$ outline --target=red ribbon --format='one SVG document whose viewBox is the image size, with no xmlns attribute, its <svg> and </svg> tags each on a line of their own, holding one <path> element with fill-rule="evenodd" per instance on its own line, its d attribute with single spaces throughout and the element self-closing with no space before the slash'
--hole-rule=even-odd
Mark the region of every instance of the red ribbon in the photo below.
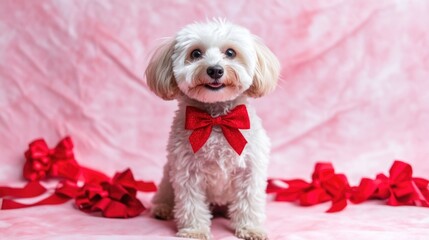
<svg viewBox="0 0 429 240">
<path fill-rule="evenodd" d="M 13 209 L 44 205 L 61 204 L 73 199 L 80 210 L 87 212 L 101 212 L 102 216 L 106 217 L 121 218 L 126 218 L 138 216 L 145 208 L 141 202 L 136 197 L 138 191 L 147 192 L 152 192 L 156 191 L 156 185 L 152 182 L 136 181 L 130 169 L 128 169 L 121 173 L 118 173 L 111 179 L 101 172 L 84 167 L 80 167 L 74 158 L 72 140 L 68 137 L 60 142 L 54 149 L 49 149 L 45 141 L 41 139 L 36 140 L 30 144 L 29 150 L 25 152 L 26 160 L 24 171 L 24 177 L 30 181 L 26 186 L 22 188 L 0 187 L 0 197 L 4 198 L 2 202 L 1 209 Z M 57 177 L 63 179 L 55 189 L 54 193 L 42 200 L 32 204 L 25 204 L 17 202 L 16 199 L 21 198 L 26 198 L 39 196 L 47 191 L 37 180 L 50 177 Z M 83 187 L 78 186 L 78 180 L 84 183 Z"/>
<path fill-rule="evenodd" d="M 101 212 L 103 217 L 125 218 L 138 216 L 145 208 L 136 196 L 138 191 L 147 192 L 157 191 L 154 182 L 136 181 L 130 169 L 117 174 L 112 178 L 107 177 L 104 173 L 78 165 L 73 153 L 73 144 L 71 138 L 66 137 L 53 149 L 49 149 L 46 143 L 43 139 L 36 140 L 29 145 L 29 149 L 25 153 L 26 161 L 24 167 L 24 177 L 29 180 L 28 184 L 21 188 L 15 188 L 4 186 L 0 186 L 1 209 L 12 209 L 43 205 L 61 204 L 73 199 L 80 210 L 87 212 Z M 375 179 L 363 178 L 358 186 L 350 187 L 345 175 L 336 173 L 331 163 L 317 163 L 310 183 L 300 179 L 285 180 L 277 179 L 268 179 L 267 193 L 275 193 L 275 201 L 298 201 L 300 205 L 308 206 L 329 201 L 333 203 L 327 212 L 335 212 L 343 210 L 347 205 L 347 198 L 354 203 L 360 203 L 369 199 L 385 199 L 387 204 L 392 206 L 409 205 L 429 207 L 429 181 L 425 179 L 412 177 L 412 167 L 405 162 L 395 161 L 389 171 L 389 176 L 379 173 Z M 195 108 L 189 107 L 192 116 L 186 121 L 187 127 L 195 129 L 190 138 L 202 138 L 195 151 L 202 147 L 210 134 L 213 125 L 220 125 L 225 136 L 237 153 L 241 154 L 246 142 L 238 129 L 245 129 L 250 126 L 247 111 L 244 105 L 240 105 L 226 116 L 214 118 Z M 32 204 L 24 204 L 16 201 L 17 199 L 35 197 L 45 194 L 48 190 L 38 181 L 54 177 L 61 179 L 54 193 L 44 199 Z M 238 133 L 244 140 L 239 148 L 231 143 L 231 138 Z M 236 126 L 235 133 L 228 132 L 232 125 Z M 78 187 L 78 182 L 84 184 Z M 204 132 L 203 137 L 200 132 Z"/>
<path fill-rule="evenodd" d="M 347 205 L 347 199 L 356 204 L 371 199 L 377 199 L 386 200 L 387 204 L 392 206 L 411 205 L 416 206 L 429 207 L 429 181 L 426 179 L 412 177 L 412 167 L 407 163 L 400 161 L 395 161 L 389 171 L 389 176 L 379 173 L 375 179 L 363 178 L 358 186 L 350 187 L 344 174 L 336 174 L 333 167 L 330 163 L 317 163 L 312 177 L 313 181 L 310 183 L 300 179 L 285 180 L 271 179 L 268 180 L 267 193 L 275 193 L 275 201 L 286 201 L 293 202 L 298 201 L 300 205 L 309 206 L 328 201 L 332 201 L 332 207 L 326 212 L 335 212 L 343 210 Z"/>
<path fill-rule="evenodd" d="M 46 143 L 43 139 L 38 139 L 29 144 L 29 148 L 25 153 L 26 163 L 25 161 L 23 174 L 26 179 L 30 181 L 40 180 L 49 177 L 58 177 L 67 178 L 72 180 L 76 180 L 79 174 L 79 166 L 74 158 L 72 141 L 70 137 L 66 137 L 58 143 L 58 145 L 53 149 L 49 149 Z"/>
<path fill-rule="evenodd" d="M 228 113 L 228 114 L 214 118 L 207 113 L 197 108 L 189 106 L 186 109 L 186 116 L 185 129 L 193 131 L 189 138 L 190 143 L 195 154 L 206 143 L 212 131 L 213 126 L 220 125 L 223 134 L 230 145 L 240 156 L 247 142 L 239 129 L 250 129 L 250 122 L 247 110 L 245 105 L 239 105 Z"/>
<path fill-rule="evenodd" d="M 46 188 L 42 186 L 39 182 L 36 182 L 32 181 L 34 182 L 29 182 L 25 187 L 21 188 L 16 188 L 0 186 L 0 198 L 11 196 L 18 198 L 29 198 L 38 196 L 46 192 L 47 190 Z"/>
<path fill-rule="evenodd" d="M 336 174 L 331 163 L 317 163 L 313 174 L 311 183 L 298 179 L 288 180 L 270 179 L 268 180 L 267 193 L 275 193 L 275 201 L 286 201 L 293 202 L 298 201 L 301 206 L 309 206 L 329 201 L 333 202 L 331 206 L 326 212 L 335 212 L 340 211 L 346 207 L 350 189 L 346 176 L 342 174 Z"/>
<path fill-rule="evenodd" d="M 429 207 L 429 197 L 428 180 L 421 178 L 412 178 L 412 167 L 407 163 L 400 161 L 395 161 L 389 171 L 389 176 L 382 174 L 378 174 L 375 180 L 367 178 L 362 179 L 359 186 L 353 188 L 353 193 L 351 199 L 352 202 L 356 203 L 360 203 L 369 199 L 378 199 L 387 200 L 386 203 L 392 206 L 409 205 Z"/>
<path fill-rule="evenodd" d="M 143 211 L 146 209 L 140 201 L 136 198 L 137 190 L 144 191 L 155 191 L 156 189 L 155 184 L 135 181 L 131 171 L 128 169 L 121 173 L 117 173 L 110 182 L 103 182 L 100 184 L 89 184 L 85 185 L 76 198 L 76 204 L 78 208 L 86 212 L 96 212 L 100 211 L 104 217 L 115 218 L 126 218 L 138 216 Z M 139 183 L 143 183 L 143 187 L 139 189 Z"/>
</svg>

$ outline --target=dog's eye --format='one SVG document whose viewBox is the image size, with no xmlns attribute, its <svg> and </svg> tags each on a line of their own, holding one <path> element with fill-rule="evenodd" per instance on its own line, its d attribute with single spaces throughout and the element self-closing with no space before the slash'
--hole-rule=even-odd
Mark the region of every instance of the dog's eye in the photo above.
<svg viewBox="0 0 429 240">
<path fill-rule="evenodd" d="M 196 49 L 192 51 L 190 57 L 191 55 L 191 59 L 197 59 L 201 58 L 202 54 L 201 50 L 197 49 Z"/>
<path fill-rule="evenodd" d="M 225 51 L 225 55 L 229 58 L 234 58 L 236 56 L 236 52 L 232 49 L 230 48 Z"/>
</svg>

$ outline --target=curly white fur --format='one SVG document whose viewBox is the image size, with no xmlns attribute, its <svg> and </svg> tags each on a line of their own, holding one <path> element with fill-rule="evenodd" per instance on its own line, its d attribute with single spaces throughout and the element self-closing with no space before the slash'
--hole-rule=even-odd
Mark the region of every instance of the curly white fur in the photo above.
<svg viewBox="0 0 429 240">
<path fill-rule="evenodd" d="M 179 31 L 175 38 L 162 45 L 153 56 L 146 70 L 147 83 L 151 90 L 165 100 L 177 99 L 179 104 L 171 129 L 168 145 L 168 160 L 164 168 L 164 175 L 157 192 L 152 201 L 154 205 L 152 210 L 155 216 L 166 219 L 174 216 L 178 229 L 178 236 L 203 239 L 210 239 L 211 204 L 228 206 L 228 214 L 238 237 L 246 239 L 266 239 L 267 236 L 262 226 L 265 218 L 265 191 L 270 148 L 270 142 L 260 120 L 253 108 L 247 102 L 247 97 L 260 97 L 274 89 L 279 73 L 279 62 L 266 46 L 246 29 L 221 20 L 215 20 L 210 22 L 192 24 Z M 213 117 L 224 115 L 240 104 L 245 104 L 248 110 L 251 126 L 250 130 L 240 130 L 248 142 L 242 154 L 238 155 L 230 146 L 223 135 L 219 126 L 215 126 L 208 140 L 200 150 L 194 153 L 188 139 L 192 131 L 185 129 L 185 106 L 193 106 L 205 111 Z M 211 66 L 219 66 L 225 71 L 219 80 L 209 76 L 207 69 Z M 228 56 L 226 51 L 232 49 L 236 55 Z M 193 56 L 192 52 L 197 49 L 202 54 Z"/>
</svg>

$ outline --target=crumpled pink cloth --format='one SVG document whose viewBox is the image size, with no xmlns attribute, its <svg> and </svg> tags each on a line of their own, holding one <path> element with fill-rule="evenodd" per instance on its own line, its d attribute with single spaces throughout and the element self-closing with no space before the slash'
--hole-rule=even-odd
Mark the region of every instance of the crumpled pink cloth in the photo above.
<svg viewBox="0 0 429 240">
<path fill-rule="evenodd" d="M 165 147 L 176 103 L 162 101 L 149 91 L 145 84 L 143 73 L 150 56 L 163 37 L 171 36 L 185 24 L 213 17 L 223 17 L 248 28 L 263 39 L 278 57 L 282 65 L 282 78 L 276 91 L 269 96 L 252 101 L 272 141 L 272 155 L 269 171 L 269 177 L 301 178 L 309 176 L 316 161 L 329 161 L 355 185 L 362 176 L 373 176 L 391 164 L 394 159 L 404 159 L 412 165 L 416 176 L 428 177 L 429 133 L 429 59 L 428 2 L 424 0 L 404 1 L 378 0 L 345 1 L 337 0 L 243 1 L 223 2 L 204 0 L 158 1 L 118 0 L 94 1 L 57 1 L 51 0 L 29 1 L 3 0 L 0 7 L 0 184 L 22 186 L 20 176 L 24 159 L 22 151 L 30 140 L 43 136 L 51 146 L 66 134 L 72 136 L 75 142 L 77 160 L 84 165 L 110 175 L 121 169 L 131 168 L 138 179 L 159 181 L 166 154 Z M 350 207 L 345 211 L 334 215 L 324 213 L 326 205 L 304 208 L 288 203 L 275 203 L 269 200 L 267 226 L 271 239 L 425 239 L 429 234 L 429 213 L 422 208 L 380 206 L 372 202 Z M 164 239 L 174 237 L 174 222 L 162 222 L 143 215 L 134 219 L 113 220 L 87 216 L 65 205 L 0 212 L 0 233 L 10 238 L 47 239 L 61 235 L 61 239 L 135 238 Z M 216 218 L 212 226 L 215 239 L 235 239 L 226 219 Z M 150 195 L 142 198 L 144 204 L 149 206 Z"/>
</svg>

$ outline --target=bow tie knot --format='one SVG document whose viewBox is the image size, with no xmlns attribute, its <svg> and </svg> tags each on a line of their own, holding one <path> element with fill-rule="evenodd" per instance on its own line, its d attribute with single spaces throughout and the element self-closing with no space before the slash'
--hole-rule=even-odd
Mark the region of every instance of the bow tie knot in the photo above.
<svg viewBox="0 0 429 240">
<path fill-rule="evenodd" d="M 221 116 L 217 116 L 219 117 L 212 118 L 212 124 L 215 125 L 221 125 L 222 123 L 222 117 Z"/>
<path fill-rule="evenodd" d="M 185 129 L 189 130 L 193 130 L 189 138 L 190 143 L 195 154 L 203 146 L 209 138 L 212 131 L 213 126 L 220 126 L 223 134 L 230 145 L 240 156 L 247 142 L 239 129 L 250 129 L 250 122 L 247 110 L 245 105 L 239 105 L 228 113 L 228 114 L 216 117 L 213 117 L 207 113 L 197 108 L 189 106 L 186 109 L 186 114 Z"/>
</svg>

